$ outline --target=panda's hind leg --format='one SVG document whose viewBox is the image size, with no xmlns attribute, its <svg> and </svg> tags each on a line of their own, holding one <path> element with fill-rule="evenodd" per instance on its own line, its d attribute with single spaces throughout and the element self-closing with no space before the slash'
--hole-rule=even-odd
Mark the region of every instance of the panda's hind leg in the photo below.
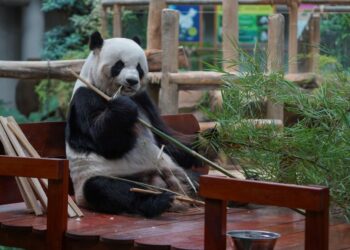
<svg viewBox="0 0 350 250">
<path fill-rule="evenodd" d="M 154 195 L 130 192 L 130 189 L 136 187 L 140 188 L 140 186 L 114 179 L 102 176 L 98 176 L 88 179 L 84 185 L 84 196 L 90 207 L 94 210 L 99 212 L 115 214 L 124 213 L 140 214 L 146 217 L 154 217 L 159 215 L 171 207 L 174 200 L 174 195 L 170 193 L 166 192 L 159 195 Z"/>
</svg>

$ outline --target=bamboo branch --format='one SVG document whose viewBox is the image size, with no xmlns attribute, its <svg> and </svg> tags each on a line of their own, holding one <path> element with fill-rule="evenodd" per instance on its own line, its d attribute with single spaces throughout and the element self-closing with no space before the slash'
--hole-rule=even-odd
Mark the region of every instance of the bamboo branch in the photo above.
<svg viewBox="0 0 350 250">
<path fill-rule="evenodd" d="M 140 118 L 138 118 L 138 121 L 143 125 L 148 128 L 154 133 L 158 135 L 162 138 L 174 144 L 186 152 L 199 159 L 206 163 L 215 169 L 229 177 L 234 178 L 236 178 L 232 174 L 222 167 L 216 163 L 213 162 L 201 155 L 195 151 L 189 148 L 176 139 L 170 136 L 158 129 L 152 126 L 152 125 Z M 85 84 L 92 90 L 108 101 L 112 98 L 108 96 L 107 95 L 98 89 L 86 80 L 81 77 L 72 70 L 68 69 L 72 74 L 73 75 Z"/>
<path fill-rule="evenodd" d="M 201 201 L 194 199 L 193 199 L 189 197 L 180 195 L 176 195 L 175 198 L 176 199 L 180 201 L 196 205 L 201 205 L 201 206 L 205 205 L 205 203 Z M 132 188 L 131 187 L 130 192 L 134 192 L 147 194 L 158 195 L 162 193 L 163 192 L 149 190 L 137 188 Z"/>
</svg>

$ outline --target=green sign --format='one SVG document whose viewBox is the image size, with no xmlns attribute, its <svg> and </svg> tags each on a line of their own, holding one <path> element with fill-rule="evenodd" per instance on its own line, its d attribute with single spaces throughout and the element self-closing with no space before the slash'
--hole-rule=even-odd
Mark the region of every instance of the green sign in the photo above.
<svg viewBox="0 0 350 250">
<path fill-rule="evenodd" d="M 269 6 L 263 6 L 259 5 L 255 6 L 249 5 L 239 5 L 239 42 L 244 43 L 255 43 L 256 41 L 261 42 L 266 42 L 268 37 L 268 16 L 273 13 L 273 7 Z M 222 6 L 217 6 L 216 14 L 217 16 L 217 21 L 218 41 L 222 42 Z"/>
</svg>

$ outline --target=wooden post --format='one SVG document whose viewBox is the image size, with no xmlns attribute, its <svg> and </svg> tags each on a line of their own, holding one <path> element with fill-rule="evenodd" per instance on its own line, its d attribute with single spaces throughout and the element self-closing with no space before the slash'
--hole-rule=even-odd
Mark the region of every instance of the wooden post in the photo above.
<svg viewBox="0 0 350 250">
<path fill-rule="evenodd" d="M 152 0 L 149 4 L 148 20 L 147 31 L 147 49 L 161 49 L 162 47 L 162 10 L 167 7 L 166 0 Z M 148 84 L 147 86 L 147 90 L 149 94 L 155 103 L 158 104 L 159 100 L 159 96 L 160 86 L 153 84 L 154 85 Z"/>
<path fill-rule="evenodd" d="M 48 201 L 47 224 L 47 232 L 46 237 L 47 249 L 58 250 L 63 248 L 63 243 L 64 235 L 67 229 L 67 208 L 68 204 L 67 200 L 68 192 L 68 178 L 69 174 L 68 169 L 68 161 L 67 161 L 57 163 L 61 166 L 61 179 L 48 180 Z"/>
<path fill-rule="evenodd" d="M 113 7 L 113 37 L 122 37 L 122 19 L 121 6 L 118 4 L 114 4 Z"/>
<path fill-rule="evenodd" d="M 108 37 L 107 36 L 107 7 L 103 5 L 101 8 L 101 33 L 104 38 Z"/>
<path fill-rule="evenodd" d="M 329 192 L 330 191 L 326 190 L 322 193 L 323 207 L 320 211 L 312 211 L 308 210 L 306 211 L 305 228 L 305 250 L 328 250 L 329 244 Z"/>
<path fill-rule="evenodd" d="M 284 54 L 284 25 L 285 23 L 284 18 L 281 14 L 277 14 L 269 17 L 268 40 L 268 60 L 267 65 L 269 73 L 275 71 L 283 71 L 283 67 L 284 63 L 283 64 Z M 284 115 L 283 112 L 283 105 L 273 103 L 269 101 L 267 103 L 267 119 L 279 119 L 283 122 Z"/>
<path fill-rule="evenodd" d="M 178 55 L 177 57 L 179 41 L 178 35 L 179 23 L 179 15 L 178 11 L 166 9 L 162 11 L 162 51 L 163 49 L 162 58 L 162 75 L 160 97 L 160 109 L 162 114 L 178 114 L 178 85 L 170 83 L 170 77 L 169 73 L 176 73 L 178 70 Z"/>
<path fill-rule="evenodd" d="M 222 9 L 223 13 L 222 20 L 222 39 L 223 61 L 223 66 L 224 70 L 228 71 L 232 71 L 237 70 L 237 67 L 232 67 L 232 60 L 237 60 L 239 55 L 236 46 L 238 46 L 238 0 L 222 0 Z M 211 110 L 213 110 L 219 107 L 222 107 L 222 95 L 220 90 L 209 91 L 210 104 Z"/>
<path fill-rule="evenodd" d="M 312 16 L 310 24 L 310 47 L 311 45 L 310 54 L 310 67 L 309 71 L 317 73 L 316 72 L 318 69 L 319 58 L 320 48 L 320 17 L 319 13 L 314 13 Z"/>
<path fill-rule="evenodd" d="M 208 199 L 208 197 L 205 201 L 205 230 L 204 234 L 205 244 L 205 250 L 209 250 L 226 249 L 226 216 L 227 211 L 226 207 L 228 202 L 224 201 L 215 199 Z"/>
<path fill-rule="evenodd" d="M 230 63 L 227 61 L 238 60 L 238 52 L 234 46 L 238 46 L 238 0 L 223 0 L 222 3 L 223 16 L 222 17 L 222 42 L 223 58 L 224 62 L 223 66 L 226 71 L 232 71 L 236 68 L 229 68 Z"/>
<path fill-rule="evenodd" d="M 289 0 L 289 32 L 288 51 L 289 71 L 289 73 L 297 73 L 298 71 L 298 62 L 297 58 L 298 52 L 298 42 L 297 33 L 298 13 L 298 1 L 296 0 Z"/>
</svg>

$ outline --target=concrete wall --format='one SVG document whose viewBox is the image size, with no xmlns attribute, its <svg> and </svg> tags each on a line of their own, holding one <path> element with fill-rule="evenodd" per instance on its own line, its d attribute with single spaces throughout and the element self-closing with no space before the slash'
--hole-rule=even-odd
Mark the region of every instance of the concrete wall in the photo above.
<svg viewBox="0 0 350 250">
<path fill-rule="evenodd" d="M 21 60 L 21 8 L 17 7 L 1 6 L 0 4 L 0 60 Z M 0 100 L 4 102 L 11 107 L 15 107 L 15 92 L 17 80 L 13 79 L 0 78 Z"/>
</svg>

